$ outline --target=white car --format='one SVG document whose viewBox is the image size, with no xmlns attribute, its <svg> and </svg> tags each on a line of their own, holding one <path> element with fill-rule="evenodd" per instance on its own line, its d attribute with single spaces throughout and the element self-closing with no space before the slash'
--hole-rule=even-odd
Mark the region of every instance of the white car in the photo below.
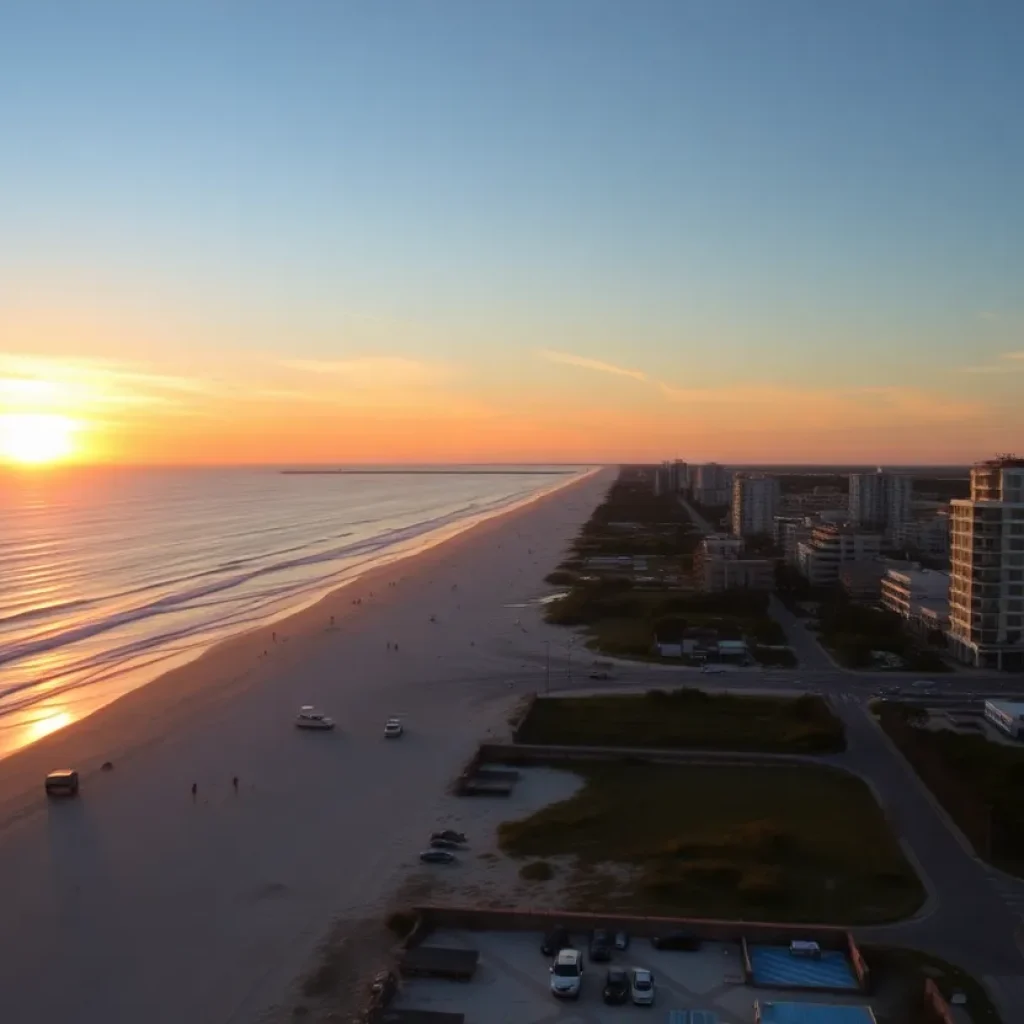
<svg viewBox="0 0 1024 1024">
<path fill-rule="evenodd" d="M 324 730 L 332 730 L 335 726 L 334 720 L 317 710 L 312 706 L 306 705 L 301 707 L 295 721 L 296 726 L 303 729 Z"/>
<path fill-rule="evenodd" d="M 727 668 L 723 665 L 715 663 L 706 663 L 701 666 L 701 672 L 705 674 L 724 674 L 727 672 Z"/>
<path fill-rule="evenodd" d="M 652 1006 L 655 1000 L 655 986 L 653 974 L 648 970 L 640 968 L 633 968 L 630 972 L 630 988 L 632 1001 L 635 1005 L 646 1006 Z"/>
<path fill-rule="evenodd" d="M 400 719 L 393 717 L 386 721 L 384 729 L 384 736 L 387 738 L 397 738 L 401 737 L 404 731 L 403 725 Z"/>
<path fill-rule="evenodd" d="M 560 998 L 578 999 L 581 991 L 583 968 L 581 951 L 569 948 L 564 948 L 558 952 L 554 962 L 550 969 L 551 975 L 550 987 L 553 995 Z"/>
</svg>

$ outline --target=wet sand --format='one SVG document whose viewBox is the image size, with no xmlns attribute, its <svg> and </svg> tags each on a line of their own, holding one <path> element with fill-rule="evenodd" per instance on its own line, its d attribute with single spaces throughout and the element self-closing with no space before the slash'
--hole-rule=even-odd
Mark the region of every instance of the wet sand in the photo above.
<svg viewBox="0 0 1024 1024">
<path fill-rule="evenodd" d="M 382 912 L 400 881 L 414 868 L 425 838 L 451 807 L 444 790 L 459 766 L 488 730 L 501 731 L 511 703 L 543 682 L 543 636 L 564 644 L 528 603 L 551 590 L 543 582 L 611 482 L 605 472 L 486 522 L 424 553 L 378 570 L 297 615 L 229 642 L 68 728 L 0 762 L 0 870 L 5 896 L 0 928 L 0 1020 L 41 1024 L 207 1024 L 239 1024 L 260 1018 L 269 1006 L 282 1003 L 334 921 L 366 919 Z M 80 768 L 83 790 L 78 801 L 47 802 L 41 791 L 45 772 L 60 765 Z M 315 703 L 339 722 L 334 733 L 308 733 L 292 726 L 299 704 Z M 409 731 L 399 742 L 383 739 L 383 720 L 393 713 L 404 717 Z"/>
</svg>

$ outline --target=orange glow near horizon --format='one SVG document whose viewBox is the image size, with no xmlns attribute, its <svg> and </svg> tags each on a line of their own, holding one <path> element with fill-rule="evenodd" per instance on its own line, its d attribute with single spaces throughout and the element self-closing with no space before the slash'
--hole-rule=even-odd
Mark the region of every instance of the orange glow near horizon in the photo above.
<svg viewBox="0 0 1024 1024">
<path fill-rule="evenodd" d="M 78 424 L 67 416 L 49 413 L 8 413 L 0 416 L 0 458 L 15 465 L 28 466 L 42 466 L 67 461 L 75 452 L 74 437 Z"/>
</svg>

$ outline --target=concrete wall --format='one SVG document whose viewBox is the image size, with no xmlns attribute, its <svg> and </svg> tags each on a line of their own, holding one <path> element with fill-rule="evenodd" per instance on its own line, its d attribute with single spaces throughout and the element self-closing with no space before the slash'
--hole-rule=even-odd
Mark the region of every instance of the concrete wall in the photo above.
<svg viewBox="0 0 1024 1024">
<path fill-rule="evenodd" d="M 684 930 L 711 941 L 748 942 L 788 945 L 794 939 L 815 940 L 824 948 L 849 953 L 852 938 L 843 927 L 763 922 L 726 921 L 627 915 L 608 915 L 529 909 L 506 909 L 426 905 L 416 908 L 427 931 L 442 928 L 471 931 L 525 931 L 544 932 L 556 926 L 582 932 L 601 927 L 613 931 L 622 929 L 637 937 L 651 937 L 671 931 Z"/>
<path fill-rule="evenodd" d="M 720 763 L 758 765 L 773 763 L 805 766 L 816 761 L 815 755 L 797 755 L 766 753 L 741 753 L 694 749 L 667 750 L 663 749 L 601 747 L 573 745 L 482 744 L 478 751 L 477 765 L 488 763 L 527 765 L 531 764 L 548 765 L 558 761 L 601 760 L 640 760 L 658 763 Z M 847 773 L 843 769 L 823 763 L 821 767 Z"/>
</svg>

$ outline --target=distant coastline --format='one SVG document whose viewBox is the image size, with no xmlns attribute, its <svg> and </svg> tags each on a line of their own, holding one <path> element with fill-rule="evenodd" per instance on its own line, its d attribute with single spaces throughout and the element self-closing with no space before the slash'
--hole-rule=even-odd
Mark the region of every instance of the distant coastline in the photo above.
<svg viewBox="0 0 1024 1024">
<path fill-rule="evenodd" d="M 526 475 L 570 475 L 574 470 L 526 469 L 286 469 L 279 472 L 283 475 L 460 475 L 509 475 L 513 476 Z"/>
</svg>

